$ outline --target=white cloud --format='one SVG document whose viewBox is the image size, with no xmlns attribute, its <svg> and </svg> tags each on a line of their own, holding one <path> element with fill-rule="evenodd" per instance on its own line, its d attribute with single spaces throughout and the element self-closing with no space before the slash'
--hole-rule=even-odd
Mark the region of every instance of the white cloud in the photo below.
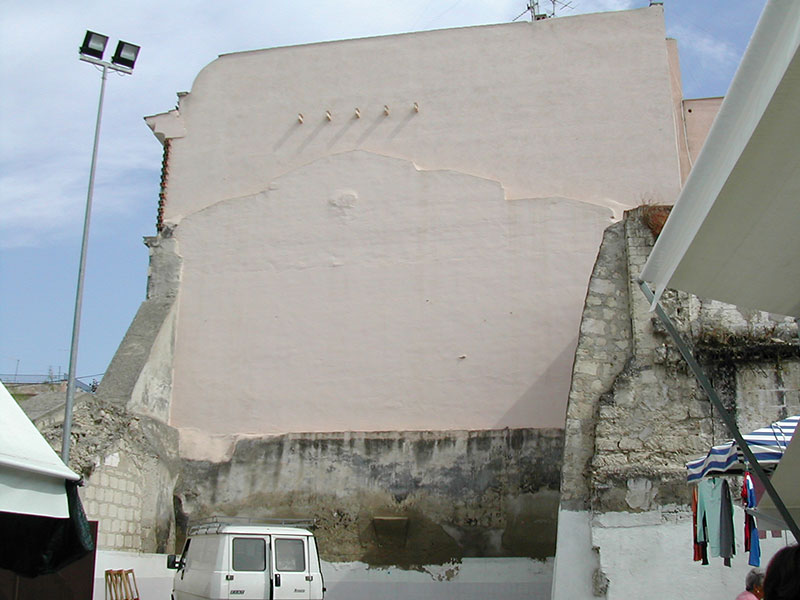
<svg viewBox="0 0 800 600">
<path fill-rule="evenodd" d="M 109 76 L 101 137 L 98 182 L 126 181 L 124 194 L 98 188 L 96 210 L 124 213 L 147 205 L 155 211 L 161 148 L 142 121 L 143 116 L 172 109 L 177 91 L 189 91 L 197 72 L 222 53 L 327 40 L 388 34 L 413 30 L 511 21 L 524 10 L 527 0 L 407 0 L 403 2 L 289 0 L 236 0 L 198 2 L 194 0 L 142 0 L 132 5 L 112 0 L 76 0 L 72 2 L 31 0 L 4 3 L 4 17 L 0 23 L 0 145 L 0 173 L 4 174 L 0 191 L 0 245 L 40 239 L 62 228 L 72 228 L 82 220 L 100 78 L 93 66 L 77 61 L 77 49 L 87 28 L 110 35 L 112 46 L 119 37 L 143 47 L 133 76 Z M 683 65 L 696 61 L 705 70 L 735 63 L 739 58 L 728 43 L 688 25 L 672 33 L 680 38 Z M 570 9 L 557 10 L 559 16 L 648 6 L 649 0 L 572 0 Z M 551 0 L 540 0 L 540 9 L 551 8 Z M 686 50 L 699 58 L 685 60 Z M 700 78 L 687 68 L 690 77 Z"/>
<path fill-rule="evenodd" d="M 377 3 L 367 0 L 341 0 L 337 2 L 239 0 L 212 2 L 144 0 L 133 4 L 104 0 L 57 3 L 35 0 L 22 3 L 5 3 L 0 33 L 0 110 L 5 117 L 0 121 L 0 215 L 0 246 L 42 243 L 81 224 L 83 216 L 100 80 L 97 69 L 78 60 L 77 49 L 87 28 L 110 35 L 109 52 L 118 38 L 143 46 L 133 76 L 109 75 L 102 123 L 94 211 L 124 214 L 147 204 L 155 212 L 161 153 L 160 146 L 141 120 L 143 116 L 172 109 L 178 91 L 190 90 L 194 78 L 204 66 L 223 53 L 276 46 L 408 31 L 420 15 L 428 28 L 508 21 L 521 1 L 515 0 L 454 0 L 450 2 L 411 0 L 401 3 Z M 125 190 L 114 190 L 114 183 L 125 181 Z"/>
<path fill-rule="evenodd" d="M 692 26 L 677 26 L 672 30 L 671 34 L 678 39 L 682 51 L 693 54 L 692 59 L 701 61 L 703 70 L 723 67 L 728 69 L 737 65 L 741 54 L 734 48 L 732 44 L 709 33 Z"/>
</svg>

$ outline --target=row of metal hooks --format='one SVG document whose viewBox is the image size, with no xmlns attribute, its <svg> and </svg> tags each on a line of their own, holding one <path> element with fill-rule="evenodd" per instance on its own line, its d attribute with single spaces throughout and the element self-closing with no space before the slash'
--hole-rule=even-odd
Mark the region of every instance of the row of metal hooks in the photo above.
<svg viewBox="0 0 800 600">
<path fill-rule="evenodd" d="M 353 114 L 353 118 L 357 119 L 361 119 L 361 113 L 360 108 L 356 107 Z M 326 110 L 325 117 L 327 121 L 332 121 L 334 117 L 331 110 Z M 413 112 L 418 113 L 420 110 L 418 102 L 414 102 L 411 108 Z M 390 107 L 384 104 L 383 111 L 384 116 L 390 116 Z M 297 119 L 300 124 L 304 123 L 305 118 L 302 112 L 297 114 Z"/>
</svg>

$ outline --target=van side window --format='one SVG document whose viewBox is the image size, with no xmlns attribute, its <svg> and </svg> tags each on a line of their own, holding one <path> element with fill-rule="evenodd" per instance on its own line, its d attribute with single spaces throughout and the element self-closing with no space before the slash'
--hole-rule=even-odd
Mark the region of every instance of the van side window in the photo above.
<svg viewBox="0 0 800 600">
<path fill-rule="evenodd" d="M 297 539 L 275 539 L 275 553 L 276 567 L 278 571 L 289 572 L 301 572 L 305 571 L 305 557 L 304 544 L 303 540 Z"/>
<path fill-rule="evenodd" d="M 233 549 L 233 570 L 238 571 L 264 571 L 266 568 L 266 547 L 264 539 L 254 538 L 234 538 L 232 547 Z"/>
</svg>

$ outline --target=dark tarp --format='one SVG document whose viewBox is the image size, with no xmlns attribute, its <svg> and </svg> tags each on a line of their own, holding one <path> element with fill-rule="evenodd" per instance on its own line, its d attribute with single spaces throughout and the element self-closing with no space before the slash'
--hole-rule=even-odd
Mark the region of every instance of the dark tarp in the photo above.
<svg viewBox="0 0 800 600">
<path fill-rule="evenodd" d="M 65 481 L 68 505 L 69 519 L 63 519 L 4 512 L 0 512 L 0 534 L 2 538 L 0 545 L 0 568 L 9 570 L 26 577 L 33 577 L 54 572 L 94 551 L 95 547 L 89 526 L 78 493 L 78 481 Z"/>
</svg>

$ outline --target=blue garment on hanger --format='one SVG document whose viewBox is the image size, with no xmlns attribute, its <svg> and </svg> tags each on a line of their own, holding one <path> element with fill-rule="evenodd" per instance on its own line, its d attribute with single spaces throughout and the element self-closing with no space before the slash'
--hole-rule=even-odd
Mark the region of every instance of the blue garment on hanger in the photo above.
<svg viewBox="0 0 800 600">
<path fill-rule="evenodd" d="M 755 519 L 750 515 L 746 515 L 745 526 L 749 528 L 750 532 L 749 539 L 750 543 L 748 564 L 751 566 L 760 567 L 760 550 L 759 533 L 757 528 Z M 747 508 L 755 508 L 757 503 L 755 488 L 750 474 L 746 473 L 744 479 L 744 484 L 746 492 Z"/>
</svg>

